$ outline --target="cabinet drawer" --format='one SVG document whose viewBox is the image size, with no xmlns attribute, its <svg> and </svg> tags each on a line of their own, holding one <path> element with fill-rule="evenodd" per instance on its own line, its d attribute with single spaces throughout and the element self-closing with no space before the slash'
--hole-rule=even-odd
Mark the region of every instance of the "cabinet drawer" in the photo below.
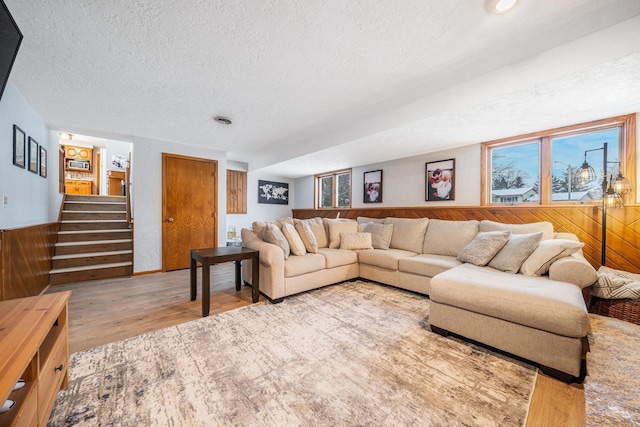
<svg viewBox="0 0 640 427">
<path fill-rule="evenodd" d="M 40 425 L 45 425 L 49 417 L 55 398 L 68 369 L 68 359 L 66 342 L 66 331 L 61 331 L 49 355 L 47 360 L 40 361 L 43 363 L 38 382 L 38 401 Z"/>
</svg>

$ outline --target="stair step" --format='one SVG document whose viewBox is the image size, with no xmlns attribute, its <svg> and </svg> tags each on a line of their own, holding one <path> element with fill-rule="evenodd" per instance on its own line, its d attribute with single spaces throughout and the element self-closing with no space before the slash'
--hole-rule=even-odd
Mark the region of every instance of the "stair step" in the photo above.
<svg viewBox="0 0 640 427">
<path fill-rule="evenodd" d="M 121 263 L 104 264 L 96 266 L 74 267 L 50 270 L 50 284 L 52 285 L 108 278 L 132 276 L 132 262 L 119 262 Z"/>
<path fill-rule="evenodd" d="M 77 242 L 87 242 L 91 241 L 94 242 L 98 241 L 131 239 L 131 229 L 117 229 L 115 230 L 86 230 L 64 231 L 58 232 L 58 243 Z"/>
<path fill-rule="evenodd" d="M 67 194 L 65 197 L 65 201 L 69 201 L 92 202 L 118 202 L 125 203 L 127 199 L 123 196 L 110 196 L 88 195 L 71 195 Z"/>
<path fill-rule="evenodd" d="M 106 210 L 113 211 L 126 211 L 126 202 L 87 202 L 69 201 L 65 201 L 64 206 L 64 210 L 73 211 L 102 211 Z"/>
<path fill-rule="evenodd" d="M 130 224 L 125 220 L 97 220 L 93 221 L 89 220 L 64 220 L 60 222 L 60 230 L 63 231 L 92 230 L 97 230 L 130 229 Z"/>
<path fill-rule="evenodd" d="M 126 220 L 126 211 L 74 211 L 62 210 L 62 222 L 75 221 L 95 222 L 112 220 L 113 221 Z"/>
<path fill-rule="evenodd" d="M 103 252 L 68 254 L 54 256 L 52 262 L 52 269 L 57 270 L 76 267 L 90 267 L 92 266 L 97 268 L 103 265 L 111 265 L 115 263 L 132 262 L 132 250 L 124 250 L 122 251 L 115 251 Z"/>
<path fill-rule="evenodd" d="M 55 244 L 55 256 L 62 255 L 77 254 L 103 252 L 124 251 L 132 250 L 132 239 L 115 239 L 113 240 L 87 241 L 79 242 L 60 242 Z"/>
</svg>

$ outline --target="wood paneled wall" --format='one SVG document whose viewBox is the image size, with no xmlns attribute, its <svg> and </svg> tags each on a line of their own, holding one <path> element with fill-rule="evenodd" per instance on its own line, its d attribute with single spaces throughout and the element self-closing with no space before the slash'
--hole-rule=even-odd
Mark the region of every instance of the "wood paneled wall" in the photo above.
<svg viewBox="0 0 640 427">
<path fill-rule="evenodd" d="M 49 284 L 49 273 L 60 223 L 56 222 L 0 231 L 0 300 L 5 300 L 37 295 L 41 293 Z"/>
<path fill-rule="evenodd" d="M 506 223 L 528 223 L 542 221 L 548 221 L 552 223 L 556 232 L 573 232 L 586 245 L 583 249 L 586 259 L 596 268 L 600 267 L 601 253 L 601 232 L 602 210 L 594 205 L 571 206 L 511 206 L 489 207 L 485 206 L 461 207 L 396 207 L 318 210 L 312 209 L 293 209 L 293 216 L 300 219 L 316 217 L 336 218 L 336 216 L 355 219 L 359 216 L 379 218 L 390 217 L 415 218 L 432 218 L 450 220 L 486 219 Z M 607 211 L 606 263 L 608 267 L 640 273 L 640 205 L 631 205 L 620 209 Z"/>
<path fill-rule="evenodd" d="M 247 172 L 232 170 L 227 170 L 227 214 L 247 214 Z"/>
</svg>

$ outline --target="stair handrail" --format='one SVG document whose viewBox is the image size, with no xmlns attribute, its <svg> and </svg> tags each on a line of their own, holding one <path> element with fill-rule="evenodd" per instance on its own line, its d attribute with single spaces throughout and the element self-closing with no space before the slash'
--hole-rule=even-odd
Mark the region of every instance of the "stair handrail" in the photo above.
<svg viewBox="0 0 640 427">
<path fill-rule="evenodd" d="M 129 157 L 125 171 L 125 186 L 126 208 L 126 219 L 129 224 L 133 223 L 131 212 L 130 191 L 131 193 L 130 176 L 131 153 L 129 153 Z"/>
</svg>

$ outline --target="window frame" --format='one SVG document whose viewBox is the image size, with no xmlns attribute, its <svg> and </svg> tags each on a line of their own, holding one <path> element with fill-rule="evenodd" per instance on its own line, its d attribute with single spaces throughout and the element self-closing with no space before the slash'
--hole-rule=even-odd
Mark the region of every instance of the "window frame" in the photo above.
<svg viewBox="0 0 640 427">
<path fill-rule="evenodd" d="M 539 180 L 540 196 L 538 203 L 527 202 L 525 206 L 552 205 L 556 206 L 560 204 L 572 205 L 585 204 L 584 202 L 574 201 L 566 201 L 552 202 L 551 197 L 552 163 L 551 142 L 553 138 L 570 136 L 588 132 L 620 127 L 621 131 L 620 150 L 620 167 L 623 174 L 632 184 L 632 191 L 624 198 L 630 203 L 636 203 L 636 162 L 635 158 L 636 142 L 636 114 L 625 115 L 557 128 L 506 138 L 481 143 L 481 206 L 507 206 L 509 203 L 491 203 L 491 149 L 496 148 L 502 148 L 516 145 L 535 140 L 540 140 Z M 598 200 L 586 203 L 597 204 Z"/>
<path fill-rule="evenodd" d="M 352 169 L 348 168 L 314 175 L 314 208 L 317 209 L 331 210 L 338 209 L 350 209 L 352 206 L 352 199 L 353 179 Z M 349 206 L 337 207 L 336 187 L 338 180 L 338 175 L 341 175 L 349 173 Z M 319 198 L 321 193 L 320 190 L 320 180 L 327 177 L 332 177 L 332 184 L 331 195 L 332 193 L 331 207 L 320 207 L 320 202 Z"/>
</svg>

